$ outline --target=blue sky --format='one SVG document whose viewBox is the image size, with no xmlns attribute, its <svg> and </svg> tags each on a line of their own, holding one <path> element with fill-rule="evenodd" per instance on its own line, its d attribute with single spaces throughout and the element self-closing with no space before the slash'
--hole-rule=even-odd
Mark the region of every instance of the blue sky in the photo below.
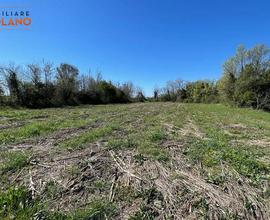
<svg viewBox="0 0 270 220">
<path fill-rule="evenodd" d="M 169 80 L 179 78 L 186 80 L 209 79 L 218 79 L 222 71 L 222 64 L 229 56 L 233 55 L 236 47 L 241 44 L 250 47 L 258 43 L 264 43 L 270 46 L 270 15 L 269 11 L 270 5 L 269 0 L 203 0 L 102 0 L 19 0 L 2 1 L 0 5 L 10 5 L 14 4 L 26 5 L 30 11 L 33 22 L 30 30 L 26 31 L 18 30 L 9 31 L 5 30 L 0 31 L 0 64 L 8 63 L 12 61 L 19 64 L 26 64 L 32 62 L 38 62 L 44 59 L 55 63 L 66 62 L 76 65 L 83 72 L 87 72 L 89 68 L 102 71 L 104 78 L 114 81 L 132 81 L 143 88 L 147 95 L 151 94 L 152 89 L 157 85 L 162 86 Z"/>
</svg>

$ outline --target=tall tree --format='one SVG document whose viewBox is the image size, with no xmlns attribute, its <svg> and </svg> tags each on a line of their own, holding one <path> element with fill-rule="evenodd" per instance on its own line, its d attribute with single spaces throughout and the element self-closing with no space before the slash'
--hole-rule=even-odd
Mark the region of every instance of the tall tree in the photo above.
<svg viewBox="0 0 270 220">
<path fill-rule="evenodd" d="M 51 62 L 47 62 L 43 60 L 43 66 L 42 70 L 44 74 L 45 85 L 49 85 L 51 83 L 51 79 L 53 76 L 54 72 L 54 68 L 52 63 Z"/>
<path fill-rule="evenodd" d="M 120 88 L 128 98 L 130 100 L 133 98 L 135 90 L 135 88 L 132 82 L 127 82 L 123 83 L 120 87 Z"/>
<path fill-rule="evenodd" d="M 78 86 L 77 77 L 79 73 L 78 69 L 74 66 L 69 64 L 64 63 L 57 67 L 57 73 L 56 77 L 57 81 L 57 94 L 61 104 L 75 104 L 76 102 L 76 94 Z"/>
<path fill-rule="evenodd" d="M 270 66 L 270 56 L 269 58 L 270 52 L 270 48 L 263 44 L 259 45 L 256 45 L 255 47 L 248 51 L 248 57 L 251 65 L 252 65 L 254 69 L 254 73 L 257 77 L 258 76 L 264 71 L 267 70 Z"/>
<path fill-rule="evenodd" d="M 41 82 L 41 68 L 36 64 L 30 64 L 27 66 L 29 70 L 29 72 L 33 83 L 37 88 Z"/>
<path fill-rule="evenodd" d="M 247 51 L 244 46 L 245 45 L 240 45 L 237 49 L 235 59 L 234 58 L 236 67 L 238 73 L 242 72 L 243 71 L 247 61 L 247 57 L 248 57 Z"/>
<path fill-rule="evenodd" d="M 21 84 L 20 80 L 18 78 L 19 70 L 20 68 L 21 67 L 10 64 L 8 67 L 4 67 L 0 68 L 0 72 L 5 76 L 5 80 L 6 80 L 10 98 L 11 103 L 14 104 L 21 104 L 21 89 L 20 91 Z"/>
</svg>

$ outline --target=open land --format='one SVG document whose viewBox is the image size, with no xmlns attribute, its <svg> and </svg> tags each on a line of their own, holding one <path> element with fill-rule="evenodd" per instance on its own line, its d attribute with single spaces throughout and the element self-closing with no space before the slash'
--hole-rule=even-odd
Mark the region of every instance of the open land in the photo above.
<svg viewBox="0 0 270 220">
<path fill-rule="evenodd" d="M 0 194 L 0 219 L 29 219 L 33 217 L 37 219 L 236 219 L 270 219 L 270 114 L 266 112 L 229 107 L 218 104 L 149 103 L 85 106 L 36 110 L 4 108 L 0 110 L 0 165 L 1 185 Z"/>
</svg>

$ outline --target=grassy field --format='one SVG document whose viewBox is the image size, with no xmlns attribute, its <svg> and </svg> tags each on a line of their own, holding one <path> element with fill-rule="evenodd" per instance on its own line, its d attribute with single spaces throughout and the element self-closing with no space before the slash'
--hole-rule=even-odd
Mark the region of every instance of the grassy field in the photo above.
<svg viewBox="0 0 270 220">
<path fill-rule="evenodd" d="M 209 104 L 149 103 L 136 104 L 88 106 L 59 109 L 26 110 L 0 109 L 0 172 L 1 176 L 0 207 L 0 219 L 80 219 L 234 219 L 270 219 L 270 180 L 270 113 Z"/>
</svg>

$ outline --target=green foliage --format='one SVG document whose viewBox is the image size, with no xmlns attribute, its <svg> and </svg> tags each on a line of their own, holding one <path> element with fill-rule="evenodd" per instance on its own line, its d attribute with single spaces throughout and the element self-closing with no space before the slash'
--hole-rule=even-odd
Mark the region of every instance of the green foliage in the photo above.
<svg viewBox="0 0 270 220">
<path fill-rule="evenodd" d="M 23 106 L 30 108 L 36 108 L 55 107 L 68 105 L 89 104 L 126 103 L 132 101 L 133 85 L 130 83 L 125 83 L 122 85 L 115 86 L 109 81 L 102 80 L 99 74 L 96 80 L 91 76 L 79 75 L 79 71 L 77 67 L 66 63 L 61 64 L 54 69 L 51 63 L 46 63 L 42 66 L 34 64 L 27 65 L 26 68 L 16 67 L 12 66 L 0 68 L 1 73 L 5 76 L 8 92 L 10 93 L 8 105 Z M 0 103 L 5 100 L 2 98 L 3 92 L 2 87 L 0 87 Z M 22 81 L 19 76 L 22 75 L 27 76 L 28 81 Z"/>
<path fill-rule="evenodd" d="M 166 88 L 164 88 L 164 92 L 160 95 L 160 100 L 165 101 L 177 101 L 186 102 L 205 103 L 214 103 L 219 101 L 218 98 L 218 92 L 216 84 L 214 82 L 206 81 L 198 81 L 186 83 L 180 82 L 176 80 L 177 81 L 172 81 L 168 82 L 168 84 Z"/>
<path fill-rule="evenodd" d="M 236 87 L 235 84 L 236 80 L 234 75 L 230 73 L 225 73 L 219 81 L 218 81 L 217 85 L 221 101 L 228 103 L 233 104 L 235 88 Z"/>
<path fill-rule="evenodd" d="M 72 105 L 76 104 L 76 101 L 77 77 L 79 73 L 79 70 L 74 66 L 67 64 L 64 63 L 57 67 L 57 73 L 56 77 L 57 81 L 56 93 L 57 97 L 57 103 L 58 101 L 60 105 Z"/>
<path fill-rule="evenodd" d="M 169 101 L 194 102 L 197 103 L 213 103 L 222 102 L 243 107 L 249 107 L 270 111 L 270 49 L 264 45 L 257 45 L 248 51 L 243 45 L 239 47 L 234 57 L 229 58 L 223 65 L 223 76 L 216 82 L 206 81 L 208 80 L 191 82 L 185 82 L 181 80 L 169 81 L 158 97 L 158 91 L 154 90 L 154 100 Z"/>
<path fill-rule="evenodd" d="M 206 80 L 200 80 L 192 82 L 185 82 L 181 80 L 168 81 L 166 87 L 160 90 L 155 88 L 153 98 L 147 99 L 139 87 L 135 96 L 133 83 L 114 84 L 110 81 L 104 81 L 99 73 L 95 80 L 91 75 L 79 75 L 78 67 L 65 63 L 59 65 L 54 73 L 52 66 L 47 64 L 43 67 L 31 64 L 27 66 L 28 71 L 23 73 L 23 68 L 13 66 L 0 68 L 1 72 L 5 77 L 10 96 L 8 97 L 10 105 L 19 105 L 31 108 L 40 108 L 58 106 L 85 104 L 100 104 L 137 102 L 154 101 L 172 101 L 202 103 L 213 103 L 222 102 L 242 107 L 249 107 L 270 111 L 270 51 L 268 47 L 264 45 L 257 45 L 249 50 L 241 45 L 237 50 L 235 55 L 227 60 L 223 66 L 223 75 L 217 82 Z M 32 79 L 25 81 L 20 80 L 19 75 L 22 73 Z M 0 87 L 0 104 L 5 100 L 1 98 L 3 91 Z M 49 77 L 55 75 L 50 81 Z"/>
<path fill-rule="evenodd" d="M 2 87 L 0 83 L 0 106 L 3 106 L 5 104 L 4 91 L 3 87 Z"/>
<path fill-rule="evenodd" d="M 216 86 L 213 82 L 201 81 L 195 81 L 197 82 L 190 83 L 186 86 L 187 100 L 188 102 L 203 103 L 211 103 L 216 102 L 218 101 L 217 94 L 217 90 Z"/>
<path fill-rule="evenodd" d="M 53 84 L 44 84 L 40 82 L 38 85 L 26 82 L 22 84 L 21 93 L 22 105 L 27 107 L 30 108 L 37 108 L 52 107 L 53 105 L 53 101 L 52 101 L 54 97 L 56 88 Z"/>
<path fill-rule="evenodd" d="M 5 76 L 9 91 L 10 95 L 10 104 L 13 105 L 17 105 L 21 104 L 21 93 L 20 89 L 21 83 L 18 78 L 19 67 L 11 66 L 8 68 L 2 68 L 1 71 L 3 74 Z"/>
<path fill-rule="evenodd" d="M 269 66 L 270 56 L 269 58 L 270 50 L 264 45 L 256 45 L 253 49 L 247 50 L 242 46 L 238 48 L 236 55 L 228 60 L 224 65 L 224 73 L 221 79 L 218 84 L 219 90 L 222 100 L 226 102 L 235 104 L 239 106 L 252 107 L 258 109 L 270 110 L 270 64 Z"/>
<path fill-rule="evenodd" d="M 99 94 L 100 98 L 100 102 L 105 104 L 112 103 L 125 103 L 129 101 L 128 98 L 123 91 L 120 90 L 110 82 L 107 82 L 103 80 L 102 81 L 98 83 L 97 90 Z"/>
</svg>

